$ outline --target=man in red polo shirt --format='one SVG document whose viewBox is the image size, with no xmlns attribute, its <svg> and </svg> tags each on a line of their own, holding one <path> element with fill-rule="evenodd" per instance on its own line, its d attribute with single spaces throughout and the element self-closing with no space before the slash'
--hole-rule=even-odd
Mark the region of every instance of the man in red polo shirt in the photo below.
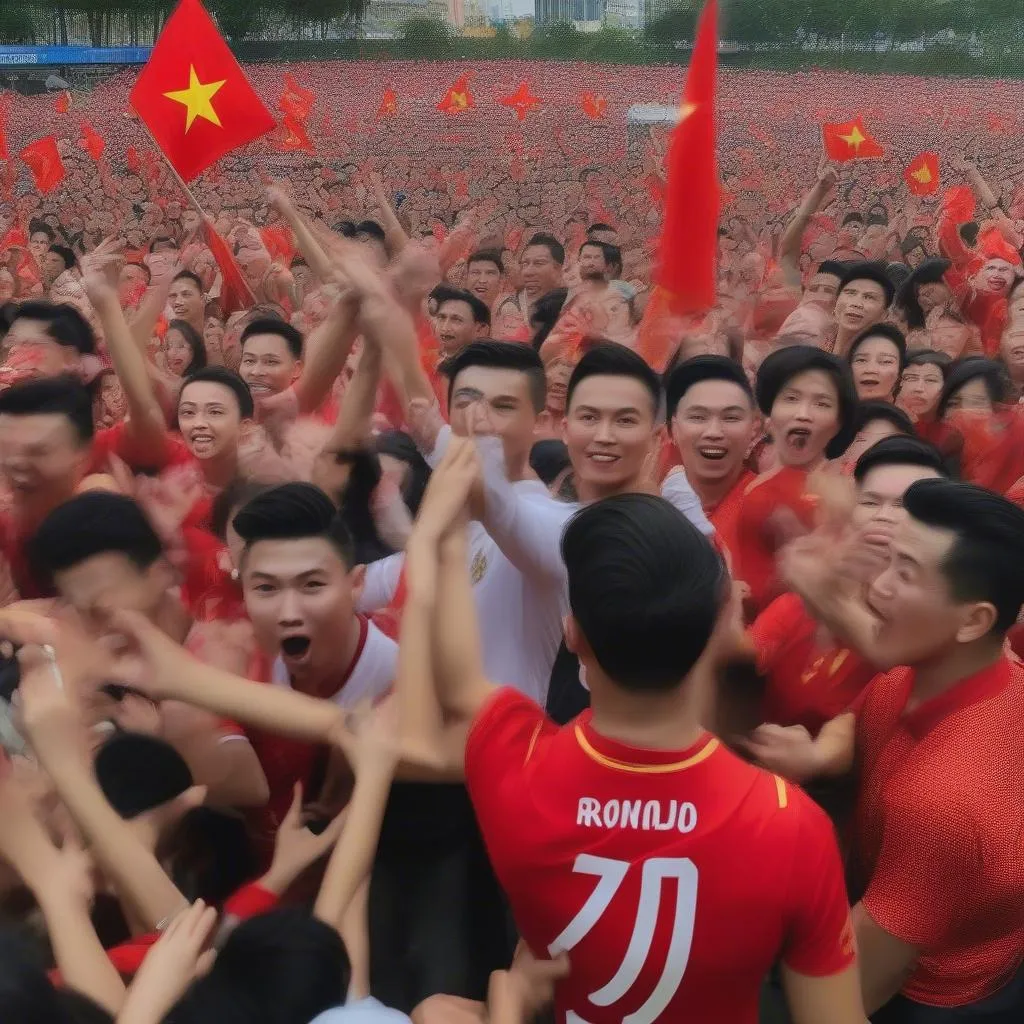
<svg viewBox="0 0 1024 1024">
<path fill-rule="evenodd" d="M 839 576 L 838 538 L 818 534 L 795 543 L 785 557 L 786 576 L 817 614 L 874 664 L 889 670 L 869 686 L 852 712 L 836 720 L 827 749 L 818 742 L 817 769 L 834 773 L 857 762 L 861 782 L 854 826 L 854 876 L 861 899 L 853 910 L 867 1007 L 881 1024 L 943 1024 L 954 1021 L 1016 1022 L 1024 1019 L 1024 856 L 1024 771 L 1019 742 L 1024 728 L 1024 669 L 1004 655 L 1004 640 L 1024 601 L 1024 512 L 1004 498 L 976 486 L 935 479 L 914 483 L 903 496 L 908 517 L 895 529 L 890 563 L 862 599 L 860 589 Z"/>
<path fill-rule="evenodd" d="M 623 494 L 585 506 L 568 524 L 562 543 L 571 606 L 565 641 L 579 657 L 593 707 L 561 729 L 534 702 L 511 688 L 497 689 L 484 677 L 466 558 L 465 502 L 480 473 L 472 439 L 455 439 L 432 481 L 408 550 L 408 589 L 397 689 L 410 726 L 420 728 L 424 743 L 439 739 L 432 727 L 430 664 L 451 737 L 469 722 L 464 754 L 467 782 L 492 863 L 509 899 L 523 937 L 537 956 L 567 953 L 572 968 L 555 993 L 558 1022 L 655 1024 L 686 1019 L 755 1024 L 762 978 L 781 957 L 794 1022 L 864 1023 L 845 891 L 835 838 L 826 817 L 803 793 L 735 757 L 699 725 L 710 675 L 733 641 L 736 619 L 724 564 L 709 542 L 671 504 L 651 495 Z M 434 626 L 413 634 L 409 615 Z"/>
</svg>

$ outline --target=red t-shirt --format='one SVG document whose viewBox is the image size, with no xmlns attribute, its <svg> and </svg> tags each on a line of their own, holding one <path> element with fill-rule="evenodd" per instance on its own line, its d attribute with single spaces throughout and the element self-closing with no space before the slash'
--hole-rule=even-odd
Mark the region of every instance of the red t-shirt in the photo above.
<svg viewBox="0 0 1024 1024">
<path fill-rule="evenodd" d="M 752 607 L 757 611 L 763 609 L 779 593 L 775 560 L 778 542 L 769 520 L 780 508 L 789 508 L 804 527 L 812 526 L 815 497 L 805 493 L 808 472 L 792 467 L 781 467 L 757 477 L 747 488 L 740 502 L 736 523 L 735 576 L 750 586 Z"/>
<path fill-rule="evenodd" d="M 839 853 L 830 821 L 803 793 L 779 778 L 741 761 L 708 733 L 688 751 L 641 751 L 604 738 L 591 727 L 589 710 L 565 727 L 557 727 L 533 701 L 513 689 L 499 689 L 473 723 L 464 757 L 467 784 L 494 869 L 510 900 L 520 932 L 538 956 L 568 951 L 572 971 L 556 990 L 557 1020 L 606 1024 L 700 1021 L 757 1024 L 760 983 L 778 957 L 802 974 L 824 977 L 847 969 L 855 956 Z"/>
<path fill-rule="evenodd" d="M 819 624 L 808 614 L 800 598 L 790 593 L 777 598 L 759 615 L 750 628 L 750 636 L 756 652 L 758 671 L 768 679 L 763 709 L 764 721 L 780 725 L 803 725 L 814 736 L 827 722 L 848 708 L 862 690 L 878 674 L 874 668 L 847 648 L 838 646 L 823 647 L 818 641 Z"/>
<path fill-rule="evenodd" d="M 163 436 L 161 448 L 156 451 L 139 445 L 128 431 L 126 422 L 121 422 L 107 429 L 97 431 L 93 437 L 90 463 L 88 473 L 104 473 L 109 471 L 109 457 L 114 454 L 123 461 L 133 470 L 162 470 L 174 466 L 191 464 L 194 459 L 182 440 L 168 433 Z"/>
<path fill-rule="evenodd" d="M 711 510 L 705 509 L 705 514 L 715 529 L 715 535 L 719 542 L 728 552 L 735 568 L 738 557 L 738 543 L 739 513 L 743 497 L 746 491 L 756 478 L 754 472 L 744 469 L 734 485 L 719 503 Z"/>
<path fill-rule="evenodd" d="M 1001 657 L 993 666 L 907 711 L 914 679 L 913 669 L 899 668 L 877 678 L 865 692 L 857 723 L 857 748 L 861 781 L 854 828 L 855 880 L 864 888 L 863 907 L 885 932 L 921 949 L 917 967 L 902 990 L 908 999 L 934 1006 L 964 1006 L 998 991 L 1019 969 L 1024 948 L 1024 761 L 1021 756 L 1021 737 L 1024 733 L 1024 668 Z"/>
</svg>

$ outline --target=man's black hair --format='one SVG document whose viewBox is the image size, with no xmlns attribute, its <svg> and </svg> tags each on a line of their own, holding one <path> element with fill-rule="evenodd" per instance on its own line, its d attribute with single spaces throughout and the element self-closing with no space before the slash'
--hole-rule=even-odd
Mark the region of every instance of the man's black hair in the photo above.
<svg viewBox="0 0 1024 1024">
<path fill-rule="evenodd" d="M 905 365 L 907 349 L 907 343 L 904 334 L 894 323 L 878 323 L 862 330 L 852 341 L 847 356 L 847 361 L 852 365 L 854 355 L 857 349 L 867 340 L 874 337 L 884 338 L 891 342 L 897 349 L 901 369 Z"/>
<path fill-rule="evenodd" d="M 205 295 L 206 290 L 200 277 L 192 271 L 188 270 L 182 270 L 173 277 L 172 283 L 185 279 L 193 282 L 196 286 L 201 296 Z"/>
<path fill-rule="evenodd" d="M 950 260 L 943 258 L 929 258 L 924 260 L 915 268 L 901 285 L 895 299 L 895 306 L 902 311 L 910 329 L 921 329 L 925 327 L 925 315 L 918 297 L 918 290 L 922 285 L 943 282 L 946 273 L 952 265 Z"/>
<path fill-rule="evenodd" d="M 884 421 L 890 424 L 902 434 L 912 436 L 916 433 L 912 420 L 906 412 L 890 403 L 878 400 L 865 400 L 858 403 L 854 418 L 853 429 L 854 435 L 867 427 L 871 422 Z"/>
<path fill-rule="evenodd" d="M 561 287 L 545 293 L 536 300 L 530 313 L 529 324 L 534 332 L 530 345 L 538 352 L 556 324 L 568 297 L 568 288 Z"/>
<path fill-rule="evenodd" d="M 466 303 L 470 307 L 473 319 L 476 324 L 490 326 L 491 322 L 491 313 L 487 305 L 478 297 L 470 291 L 463 289 L 452 288 L 448 286 L 438 286 L 432 294 L 438 305 L 438 310 L 445 302 L 454 301 Z"/>
<path fill-rule="evenodd" d="M 863 452 L 854 467 L 853 474 L 855 481 L 860 485 L 870 471 L 883 466 L 914 466 L 935 470 L 941 477 L 949 477 L 949 470 L 944 457 L 936 446 L 918 437 L 901 434 L 881 439 Z"/>
<path fill-rule="evenodd" d="M 864 223 L 864 218 L 862 214 L 855 211 L 853 211 L 846 214 L 843 219 L 841 226 L 844 226 L 849 223 L 856 221 L 860 223 Z"/>
<path fill-rule="evenodd" d="M 284 340 L 290 353 L 294 359 L 298 360 L 302 358 L 304 341 L 301 332 L 292 325 L 282 320 L 271 318 L 260 318 L 249 323 L 242 332 L 240 338 L 240 345 L 244 348 L 245 341 L 254 335 L 265 334 L 277 336 Z"/>
<path fill-rule="evenodd" d="M 839 261 L 829 259 L 824 261 L 818 265 L 816 273 L 832 275 L 841 279 L 846 271 L 843 263 Z"/>
<path fill-rule="evenodd" d="M 853 424 L 857 398 L 851 371 L 848 364 L 834 355 L 807 345 L 794 345 L 772 352 L 764 359 L 757 373 L 755 392 L 758 405 L 764 415 L 768 416 L 779 394 L 789 381 L 801 374 L 811 371 L 822 371 L 832 378 L 838 398 L 839 430 L 825 449 L 827 458 L 837 458 L 845 451 L 854 435 Z"/>
<path fill-rule="evenodd" d="M 537 246 L 542 246 L 548 249 L 555 263 L 560 266 L 563 266 L 565 262 L 565 252 L 564 247 L 555 237 L 548 233 L 542 232 L 537 232 L 528 241 L 526 248 Z"/>
<path fill-rule="evenodd" d="M 17 383 L 0 393 L 0 415 L 20 416 L 43 415 L 63 415 L 68 419 L 75 431 L 81 447 L 91 443 L 94 433 L 91 396 L 83 384 L 68 374 L 29 380 Z"/>
<path fill-rule="evenodd" d="M 621 250 L 619 246 L 612 243 L 602 243 L 604 247 L 605 260 L 610 272 L 610 279 L 615 280 L 621 277 L 623 269 L 623 264 Z"/>
<path fill-rule="evenodd" d="M 570 409 L 575 390 L 585 380 L 591 377 L 602 376 L 630 377 L 641 383 L 650 394 L 655 418 L 659 415 L 662 397 L 662 390 L 659 376 L 642 357 L 625 346 L 612 342 L 600 342 L 588 350 L 578 362 L 572 372 L 567 387 L 565 408 Z"/>
<path fill-rule="evenodd" d="M 124 555 L 140 570 L 146 570 L 165 554 L 163 545 L 142 509 L 133 498 L 107 491 L 95 490 L 77 495 L 56 508 L 44 519 L 28 542 L 27 553 L 34 576 L 52 582 L 56 574 L 73 568 L 98 554 L 115 553 Z"/>
<path fill-rule="evenodd" d="M 30 221 L 28 233 L 30 239 L 33 234 L 42 233 L 46 234 L 51 244 L 56 240 L 56 233 L 52 227 L 44 221 L 39 219 L 33 219 Z"/>
<path fill-rule="evenodd" d="M 12 323 L 22 319 L 37 321 L 45 325 L 45 331 L 52 340 L 61 346 L 73 348 L 81 355 L 94 354 L 96 346 L 95 335 L 91 326 L 79 310 L 70 304 L 63 303 L 59 304 L 38 300 L 30 300 L 20 303 Z"/>
<path fill-rule="evenodd" d="M 59 256 L 64 264 L 65 270 L 69 270 L 75 266 L 77 261 L 74 252 L 69 248 L 65 246 L 57 244 L 52 244 L 49 248 L 48 252 Z"/>
<path fill-rule="evenodd" d="M 544 484 L 550 487 L 560 474 L 571 467 L 571 462 L 565 442 L 557 439 L 542 439 L 534 443 L 530 451 L 529 460 L 530 466 Z"/>
<path fill-rule="evenodd" d="M 480 367 L 511 370 L 524 374 L 527 379 L 531 401 L 537 414 L 544 410 L 546 399 L 546 378 L 544 366 L 538 354 L 532 347 L 515 342 L 480 340 L 470 344 L 442 363 L 440 370 L 448 379 L 448 403 L 450 408 L 457 376 L 468 367 Z"/>
<path fill-rule="evenodd" d="M 666 398 L 666 416 L 669 424 L 674 416 L 679 403 L 692 386 L 709 380 L 720 380 L 735 384 L 743 391 L 753 407 L 754 403 L 753 392 L 746 374 L 740 365 L 727 357 L 718 355 L 699 355 L 683 361 L 674 367 L 668 375 L 665 386 Z"/>
<path fill-rule="evenodd" d="M 233 392 L 236 398 L 242 420 L 253 418 L 255 410 L 254 401 L 250 390 L 248 386 L 238 373 L 225 367 L 213 365 L 205 367 L 189 374 L 184 380 L 179 392 L 179 405 L 184 399 L 186 388 L 191 384 L 201 382 L 220 384 Z"/>
<path fill-rule="evenodd" d="M 617 229 L 606 223 L 602 222 L 598 222 L 591 225 L 586 229 L 586 233 L 589 235 L 594 232 L 599 231 L 608 231 L 617 232 Z"/>
<path fill-rule="evenodd" d="M 167 327 L 168 331 L 174 330 L 180 333 L 190 348 L 192 355 L 191 359 L 184 372 L 186 376 L 207 366 L 207 354 L 205 344 L 202 336 L 191 324 L 184 320 L 176 319 L 170 321 Z"/>
<path fill-rule="evenodd" d="M 193 785 L 193 777 L 187 764 L 175 748 L 163 740 L 146 734 L 126 732 L 112 736 L 96 752 L 93 768 L 97 781 L 107 800 L 123 819 L 130 820 L 178 797 Z"/>
<path fill-rule="evenodd" d="M 944 381 L 954 360 L 945 352 L 929 349 L 918 349 L 908 354 L 904 368 L 915 365 L 932 365 L 940 367 Z"/>
<path fill-rule="evenodd" d="M 356 224 L 354 231 L 356 237 L 363 235 L 367 236 L 383 244 L 386 240 L 386 232 L 380 224 L 373 220 L 367 219 Z"/>
<path fill-rule="evenodd" d="M 1001 636 L 1015 623 L 1024 600 L 1024 575 L 1019 571 L 1024 559 L 1024 511 L 1004 497 L 975 485 L 935 479 L 916 482 L 904 494 L 904 507 L 913 519 L 928 526 L 951 531 L 957 536 L 940 566 L 953 599 L 961 603 L 987 601 L 993 604 L 997 613 L 992 632 Z"/>
<path fill-rule="evenodd" d="M 879 261 L 860 261 L 848 265 L 840 281 L 839 292 L 853 281 L 864 280 L 872 281 L 880 285 L 884 291 L 886 308 L 891 305 L 895 292 L 895 287 L 887 272 L 885 264 Z"/>
<path fill-rule="evenodd" d="M 495 265 L 502 276 L 505 272 L 502 260 L 502 252 L 497 248 L 488 248 L 474 251 L 467 259 L 467 268 L 474 263 L 485 262 L 489 262 Z"/>
<path fill-rule="evenodd" d="M 677 509 L 660 497 L 638 494 L 623 494 L 592 503 L 576 514 L 566 526 L 560 546 L 567 571 L 570 610 L 598 663 L 609 678 L 622 689 L 638 692 L 668 691 L 678 686 L 696 665 L 712 636 L 727 590 L 727 575 L 722 560 L 711 544 Z"/>
<path fill-rule="evenodd" d="M 958 361 L 951 366 L 938 400 L 936 414 L 939 419 L 943 417 L 950 402 L 965 385 L 976 379 L 982 379 L 992 404 L 1006 403 L 1013 389 L 1005 365 L 998 361 L 979 356 L 966 358 Z"/>
<path fill-rule="evenodd" d="M 352 537 L 331 500 L 322 490 L 312 484 L 301 482 L 291 482 L 271 488 L 250 500 L 234 517 L 233 526 L 249 550 L 257 542 L 265 540 L 293 540 L 320 537 L 330 542 L 347 566 L 354 566 Z"/>
</svg>

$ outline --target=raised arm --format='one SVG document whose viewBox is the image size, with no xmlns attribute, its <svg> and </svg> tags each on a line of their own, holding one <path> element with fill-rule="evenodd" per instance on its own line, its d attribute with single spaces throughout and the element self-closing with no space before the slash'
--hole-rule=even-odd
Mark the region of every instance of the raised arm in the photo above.
<svg viewBox="0 0 1024 1024">
<path fill-rule="evenodd" d="M 343 297 L 338 300 L 325 320 L 315 328 L 306 340 L 302 373 L 294 386 L 299 413 L 312 413 L 318 408 L 329 394 L 336 378 L 342 371 L 356 338 L 354 303 Z"/>
<path fill-rule="evenodd" d="M 332 274 L 331 264 L 325 250 L 318 240 L 308 221 L 294 205 L 284 190 L 278 187 L 273 187 L 268 190 L 268 201 L 277 210 L 294 233 L 299 250 L 312 272 L 323 282 L 330 281 Z"/>
<path fill-rule="evenodd" d="M 369 174 L 367 179 L 373 193 L 381 219 L 385 234 L 388 252 L 392 259 L 396 257 L 410 240 L 408 235 L 402 226 L 388 197 L 386 188 L 380 174 L 374 171 Z"/>
<path fill-rule="evenodd" d="M 804 233 L 811 219 L 823 204 L 827 196 L 836 184 L 838 177 L 834 165 L 823 160 L 819 165 L 816 180 L 787 225 L 780 242 L 779 258 L 788 284 L 798 286 L 802 283 L 799 265 Z"/>
</svg>

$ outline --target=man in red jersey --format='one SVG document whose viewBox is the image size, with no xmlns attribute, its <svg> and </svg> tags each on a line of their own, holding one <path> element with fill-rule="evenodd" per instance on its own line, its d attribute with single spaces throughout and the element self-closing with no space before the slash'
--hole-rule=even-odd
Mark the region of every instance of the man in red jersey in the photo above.
<svg viewBox="0 0 1024 1024">
<path fill-rule="evenodd" d="M 903 496 L 907 517 L 894 531 L 891 562 L 862 599 L 860 589 L 836 572 L 840 543 L 834 534 L 804 537 L 787 551 L 786 575 L 819 617 L 873 663 L 888 671 L 871 683 L 853 710 L 834 721 L 809 750 L 815 774 L 837 774 L 858 764 L 860 784 L 854 831 L 854 879 L 861 897 L 853 911 L 866 1005 L 880 1024 L 946 1024 L 955 1020 L 1007 1024 L 1024 1019 L 1024 860 L 1021 856 L 1024 783 L 1019 741 L 1024 727 L 1024 669 L 1004 655 L 1004 640 L 1024 601 L 1024 512 L 1003 497 L 975 486 L 937 479 L 915 482 Z"/>
<path fill-rule="evenodd" d="M 568 955 L 571 970 L 555 991 L 559 1022 L 605 1024 L 698 1021 L 755 1024 L 762 980 L 780 957 L 795 1024 L 864 1022 L 846 897 L 835 837 L 824 814 L 801 792 L 735 757 L 699 725 L 711 673 L 733 640 L 736 624 L 725 567 L 709 542 L 670 504 L 652 495 L 623 494 L 585 506 L 567 526 L 561 547 L 570 586 L 566 641 L 578 655 L 592 696 L 592 709 L 559 729 L 535 703 L 510 688 L 496 688 L 484 677 L 466 558 L 465 504 L 481 473 L 472 439 L 455 439 L 432 481 L 408 549 L 408 589 L 397 690 L 405 722 L 438 744 L 436 699 L 450 722 L 445 740 L 469 726 L 464 755 L 466 779 L 489 854 L 524 938 L 535 954 Z"/>
<path fill-rule="evenodd" d="M 741 497 L 755 475 L 745 467 L 744 461 L 759 423 L 750 386 L 742 367 L 725 356 L 705 355 L 687 360 L 673 370 L 666 384 L 666 397 L 668 424 L 672 440 L 680 455 L 687 480 L 697 496 L 722 545 L 735 557 L 737 520 Z M 667 497 L 677 484 L 678 471 L 672 471 L 663 485 L 663 495 Z"/>
</svg>

